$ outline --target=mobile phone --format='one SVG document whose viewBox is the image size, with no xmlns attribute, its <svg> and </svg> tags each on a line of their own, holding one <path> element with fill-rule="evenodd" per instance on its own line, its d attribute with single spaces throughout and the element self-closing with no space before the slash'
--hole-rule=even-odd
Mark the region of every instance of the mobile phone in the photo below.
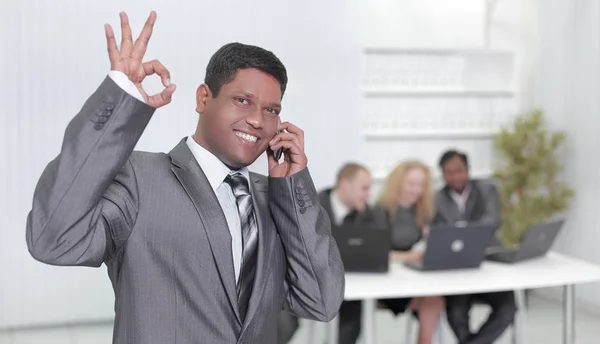
<svg viewBox="0 0 600 344">
<path fill-rule="evenodd" d="M 283 148 L 281 148 L 277 149 L 274 153 L 274 157 L 276 161 L 279 161 L 281 157 L 283 152 Z"/>
<path fill-rule="evenodd" d="M 274 156 L 274 159 L 277 161 L 279 161 L 282 155 L 283 151 L 283 147 L 280 148 L 273 152 Z M 281 132 L 279 131 L 278 130 L 276 134 L 278 134 Z"/>
</svg>

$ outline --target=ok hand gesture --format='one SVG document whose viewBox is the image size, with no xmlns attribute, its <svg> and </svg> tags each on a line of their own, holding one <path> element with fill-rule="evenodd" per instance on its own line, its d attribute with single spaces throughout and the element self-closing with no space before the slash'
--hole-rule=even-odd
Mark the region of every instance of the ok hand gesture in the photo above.
<svg viewBox="0 0 600 344">
<path fill-rule="evenodd" d="M 143 62 L 142 60 L 147 48 L 157 16 L 156 12 L 152 11 L 135 43 L 133 42 L 131 29 L 129 25 L 127 14 L 123 12 L 120 13 L 122 39 L 120 49 L 117 46 L 113 30 L 109 24 L 105 24 L 105 28 L 109 57 L 111 65 L 111 70 L 121 71 L 133 82 L 144 98 L 147 104 L 155 108 L 158 108 L 170 103 L 172 95 L 175 90 L 176 86 L 170 83 L 170 72 L 157 60 Z M 165 87 L 161 93 L 150 96 L 146 93 L 142 86 L 142 82 L 147 76 L 155 74 L 160 75 L 162 83 Z"/>
</svg>

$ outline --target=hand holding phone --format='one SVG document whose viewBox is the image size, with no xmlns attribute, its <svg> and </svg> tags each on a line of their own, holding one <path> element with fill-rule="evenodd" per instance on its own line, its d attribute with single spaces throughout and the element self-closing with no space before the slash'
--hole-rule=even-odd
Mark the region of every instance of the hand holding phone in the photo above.
<svg viewBox="0 0 600 344">
<path fill-rule="evenodd" d="M 269 143 L 270 152 L 268 152 L 269 174 L 272 177 L 286 177 L 294 174 L 306 168 L 307 164 L 307 159 L 304 150 L 304 134 L 302 130 L 289 122 L 285 122 L 279 125 L 279 131 Z M 286 156 L 283 161 L 279 161 L 282 156 Z"/>
</svg>

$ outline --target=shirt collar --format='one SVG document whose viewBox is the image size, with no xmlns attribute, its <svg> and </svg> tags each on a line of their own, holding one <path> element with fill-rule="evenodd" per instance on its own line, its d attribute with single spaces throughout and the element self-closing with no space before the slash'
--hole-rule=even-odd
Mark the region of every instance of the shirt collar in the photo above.
<svg viewBox="0 0 600 344">
<path fill-rule="evenodd" d="M 242 173 L 249 182 L 249 170 L 245 167 L 233 172 L 229 167 L 228 167 L 213 154 L 200 145 L 190 136 L 186 139 L 186 143 L 206 176 L 212 189 L 216 192 L 217 188 L 221 185 L 228 174 L 236 172 Z"/>
<path fill-rule="evenodd" d="M 470 182 L 467 182 L 467 183 L 462 193 L 459 194 L 459 193 L 451 189 L 448 191 L 450 191 L 450 195 L 454 198 L 466 199 L 469 197 L 471 190 L 472 187 Z"/>
<path fill-rule="evenodd" d="M 342 203 L 334 189 L 331 193 L 331 202 L 333 214 L 335 218 L 337 224 L 341 223 L 345 217 L 345 216 L 349 214 L 351 210 L 345 205 Z"/>
<path fill-rule="evenodd" d="M 461 194 L 459 194 L 453 190 L 450 190 L 450 196 L 455 203 L 460 213 L 464 213 L 466 210 L 467 204 L 471 190 L 471 187 L 470 183 L 465 186 L 465 188 Z"/>
</svg>

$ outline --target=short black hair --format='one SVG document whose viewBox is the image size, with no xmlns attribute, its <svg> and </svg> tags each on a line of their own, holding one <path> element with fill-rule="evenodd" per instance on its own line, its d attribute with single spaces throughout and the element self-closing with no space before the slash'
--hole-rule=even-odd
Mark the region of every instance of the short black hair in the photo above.
<svg viewBox="0 0 600 344">
<path fill-rule="evenodd" d="M 206 69 L 205 82 L 212 93 L 213 97 L 217 97 L 222 86 L 234 80 L 238 70 L 252 68 L 257 69 L 272 76 L 280 82 L 281 94 L 282 98 L 285 91 L 288 79 L 286 69 L 282 62 L 271 52 L 260 47 L 234 42 L 225 45 L 214 53 L 209 62 Z"/>
<path fill-rule="evenodd" d="M 456 157 L 459 157 L 464 163 L 468 170 L 469 167 L 468 162 L 468 156 L 464 153 L 460 152 L 456 150 L 449 150 L 445 152 L 444 152 L 441 157 L 439 161 L 439 167 L 443 170 L 444 165 L 450 160 Z"/>
</svg>

